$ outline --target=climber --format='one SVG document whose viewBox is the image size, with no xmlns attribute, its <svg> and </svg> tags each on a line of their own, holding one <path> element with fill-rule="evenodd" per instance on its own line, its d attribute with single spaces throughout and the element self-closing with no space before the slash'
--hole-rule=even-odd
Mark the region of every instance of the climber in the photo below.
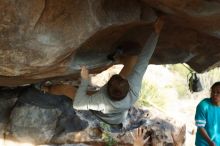
<svg viewBox="0 0 220 146">
<path fill-rule="evenodd" d="M 139 95 L 139 92 L 141 88 L 141 84 L 143 76 L 147 68 L 150 59 L 155 49 L 159 36 L 161 30 L 163 25 L 163 20 L 159 17 L 154 25 L 155 30 L 150 35 L 139 56 L 129 56 L 127 60 L 124 62 L 124 66 L 119 75 L 113 75 L 107 83 L 107 84 L 102 87 L 99 91 L 91 96 L 86 95 L 89 77 L 89 73 L 86 66 L 82 66 L 81 71 L 81 76 L 82 80 L 76 93 L 75 98 L 73 102 L 73 108 L 80 110 L 88 110 L 92 111 L 95 115 L 103 121 L 109 124 L 115 125 L 122 124 L 122 125 L 127 116 L 128 110 L 137 100 Z M 135 47 L 132 49 L 136 49 Z M 126 47 L 124 50 L 126 51 Z"/>
</svg>

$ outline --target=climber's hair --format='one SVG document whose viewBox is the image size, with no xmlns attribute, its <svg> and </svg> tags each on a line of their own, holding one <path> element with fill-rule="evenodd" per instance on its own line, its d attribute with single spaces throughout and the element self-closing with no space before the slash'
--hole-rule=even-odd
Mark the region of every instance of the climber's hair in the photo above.
<svg viewBox="0 0 220 146">
<path fill-rule="evenodd" d="M 117 74 L 111 77 L 107 84 L 107 92 L 111 100 L 115 101 L 119 101 L 125 98 L 127 95 L 129 91 L 130 87 L 127 79 L 124 79 L 121 75 Z M 117 45 L 116 50 L 121 51 L 122 55 L 133 56 L 139 55 L 140 54 L 142 49 L 141 45 L 137 42 L 133 41 L 122 41 L 124 42 L 120 42 L 118 46 Z"/>
<path fill-rule="evenodd" d="M 119 101 L 125 98 L 128 92 L 130 87 L 129 88 L 129 84 L 128 81 L 120 76 L 121 75 L 115 74 L 117 75 L 113 75 L 110 79 L 107 84 L 107 92 L 110 97 L 111 100 L 115 101 Z"/>
</svg>

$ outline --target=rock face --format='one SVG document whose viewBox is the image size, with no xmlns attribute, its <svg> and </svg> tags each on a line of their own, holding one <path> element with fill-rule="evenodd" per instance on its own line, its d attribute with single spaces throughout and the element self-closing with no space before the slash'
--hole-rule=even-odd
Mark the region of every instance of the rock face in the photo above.
<svg viewBox="0 0 220 146">
<path fill-rule="evenodd" d="M 5 90 L 0 90 L 1 111 L 0 114 L 0 134 L 1 142 L 3 139 L 6 146 L 12 146 L 6 142 L 9 141 L 36 144 L 61 145 L 69 143 L 98 143 L 104 142 L 109 143 L 112 138 L 117 142 L 124 144 L 132 144 L 133 142 L 130 133 L 134 131 L 134 129 L 142 125 L 146 128 L 147 131 L 146 136 L 150 136 L 151 138 L 148 143 L 149 145 L 156 144 L 173 144 L 172 133 L 175 129 L 173 124 L 161 120 L 150 118 L 149 113 L 150 112 L 139 109 L 133 108 L 130 109 L 126 125 L 123 129 L 119 126 L 111 126 L 102 122 L 90 111 L 77 111 L 72 108 L 72 101 L 68 98 L 64 96 L 51 95 L 41 92 L 33 87 L 24 87 L 23 90 L 10 89 L 10 92 Z M 179 133 L 175 133 L 176 137 L 184 139 L 185 133 L 179 137 Z M 102 141 L 105 136 L 106 141 Z M 182 145 L 185 141 L 180 141 Z"/>
<path fill-rule="evenodd" d="M 5 132 L 6 134 L 6 128 L 9 121 L 9 119 L 11 111 L 13 108 L 17 99 L 17 93 L 19 93 L 15 90 L 11 90 L 5 89 L 7 90 L 1 90 L 0 95 L 0 138 L 4 137 L 3 136 Z"/>
<path fill-rule="evenodd" d="M 87 121 L 82 120 L 78 117 L 73 109 L 71 100 L 64 96 L 56 96 L 43 93 L 32 87 L 25 88 L 25 90 L 21 92 L 19 96 L 15 106 L 12 111 L 10 117 L 10 122 L 8 127 L 9 136 L 14 138 L 19 141 L 24 141 L 34 143 L 49 143 L 58 136 L 65 133 L 74 132 L 78 132 L 84 130 L 88 125 Z"/>
<path fill-rule="evenodd" d="M 62 78 L 70 76 L 77 78 L 80 64 L 86 64 L 92 70 L 99 72 L 112 63 L 105 58 L 118 45 L 122 42 L 132 40 L 138 42 L 143 45 L 149 34 L 153 29 L 152 24 L 155 20 L 156 16 L 153 9 L 158 10 L 165 14 L 165 26 L 162 32 L 158 45 L 151 62 L 155 64 L 178 63 L 186 62 L 195 70 L 201 72 L 211 67 L 218 66 L 219 58 L 220 54 L 219 49 L 220 43 L 219 39 L 220 35 L 219 31 L 220 27 L 220 4 L 218 0 L 189 0 L 185 1 L 177 0 L 171 0 L 167 1 L 159 0 L 93 0 L 86 1 L 78 0 L 61 0 L 57 1 L 49 0 L 22 0 L 16 1 L 0 0 L 0 81 L 0 85 L 5 86 L 13 86 L 40 81 L 53 78 Z"/>
</svg>

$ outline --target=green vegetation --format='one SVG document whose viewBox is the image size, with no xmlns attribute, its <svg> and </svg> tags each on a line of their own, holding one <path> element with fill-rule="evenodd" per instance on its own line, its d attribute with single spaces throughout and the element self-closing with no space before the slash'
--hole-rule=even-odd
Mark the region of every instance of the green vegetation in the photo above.
<svg viewBox="0 0 220 146">
<path fill-rule="evenodd" d="M 188 84 L 185 80 L 185 83 L 175 82 L 174 83 L 174 89 L 175 87 L 178 94 L 178 98 L 182 99 L 180 98 L 184 98 L 191 97 L 187 95 L 190 93 L 188 85 Z"/>
<path fill-rule="evenodd" d="M 191 94 L 189 90 L 188 81 L 189 76 L 191 71 L 193 71 L 188 65 L 180 64 L 176 64 L 174 65 L 168 65 L 168 69 L 175 75 L 179 78 L 175 80 L 172 83 L 172 88 L 176 89 L 176 90 L 178 94 L 178 98 L 187 98 L 192 97 L 188 95 Z"/>
<path fill-rule="evenodd" d="M 220 81 L 220 68 L 216 68 L 212 70 L 211 70 L 208 72 L 206 72 L 201 75 L 200 76 L 201 81 L 204 89 L 205 89 L 209 90 L 212 85 L 213 84 L 218 81 Z"/>
<path fill-rule="evenodd" d="M 184 66 L 183 64 L 175 64 L 173 65 L 167 65 L 167 67 L 171 72 L 176 73 L 182 77 L 184 78 L 187 77 L 190 72 L 189 69 L 186 68 L 190 68 L 191 69 L 188 65 Z"/>
<path fill-rule="evenodd" d="M 155 105 L 161 107 L 163 107 L 165 104 L 165 100 L 163 97 L 161 100 L 161 95 L 160 97 L 159 92 L 157 86 L 155 84 L 145 81 L 143 81 L 141 90 L 140 95 L 138 102 L 137 101 L 138 106 L 146 106 Z"/>
<path fill-rule="evenodd" d="M 188 75 L 194 70 L 192 69 L 191 68 L 191 67 L 187 65 L 183 64 L 176 64 L 172 65 L 167 65 L 168 70 L 174 74 L 177 74 L 175 75 L 182 77 L 180 78 L 184 78 L 184 79 L 188 77 Z"/>
<path fill-rule="evenodd" d="M 112 137 L 109 131 L 110 131 L 110 126 L 107 124 L 103 122 L 101 122 L 101 127 L 103 130 L 102 138 L 103 140 L 106 144 L 106 146 L 115 146 L 117 144 L 116 140 Z"/>
<path fill-rule="evenodd" d="M 188 78 L 190 73 L 189 66 L 185 66 L 182 64 L 177 64 L 173 65 L 164 65 L 164 68 L 168 69 L 173 75 L 171 82 L 162 87 L 158 87 L 158 83 L 154 83 L 151 79 L 145 80 L 143 81 L 142 86 L 142 87 L 139 99 L 137 103 L 138 106 L 156 106 L 162 108 L 166 105 L 167 101 L 169 101 L 175 99 L 182 99 L 191 98 L 193 94 L 189 91 L 188 82 Z M 198 74 L 204 90 L 209 90 L 209 89 L 214 82 L 219 81 L 220 81 L 220 75 L 219 77 L 220 72 L 220 68 L 216 68 L 208 72 L 202 74 Z M 157 80 L 161 80 L 159 76 Z"/>
</svg>

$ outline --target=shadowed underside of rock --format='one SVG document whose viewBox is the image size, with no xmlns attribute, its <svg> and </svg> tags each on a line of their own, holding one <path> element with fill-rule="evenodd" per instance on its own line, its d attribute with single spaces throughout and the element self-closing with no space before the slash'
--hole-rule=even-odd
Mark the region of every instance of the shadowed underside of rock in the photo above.
<svg viewBox="0 0 220 146">
<path fill-rule="evenodd" d="M 171 0 L 167 1 L 159 0 L 93 0 L 86 1 L 76 0 L 61 0 L 57 1 L 49 0 L 24 0 L 16 1 L 0 0 L 0 85 L 5 86 L 13 86 L 41 81 L 53 78 L 65 78 L 71 76 L 71 78 L 77 78 L 81 64 L 86 64 L 91 71 L 97 72 L 101 71 L 113 63 L 106 59 L 107 55 L 114 50 L 116 46 L 125 41 L 133 40 L 143 45 L 146 41 L 150 33 L 153 29 L 152 24 L 156 18 L 154 10 L 159 10 L 165 14 L 165 24 L 156 50 L 151 61 L 154 64 L 162 64 L 187 63 L 196 71 L 201 72 L 219 65 L 220 27 L 220 4 L 218 0 L 188 0 L 184 1 L 178 0 Z"/>
</svg>

